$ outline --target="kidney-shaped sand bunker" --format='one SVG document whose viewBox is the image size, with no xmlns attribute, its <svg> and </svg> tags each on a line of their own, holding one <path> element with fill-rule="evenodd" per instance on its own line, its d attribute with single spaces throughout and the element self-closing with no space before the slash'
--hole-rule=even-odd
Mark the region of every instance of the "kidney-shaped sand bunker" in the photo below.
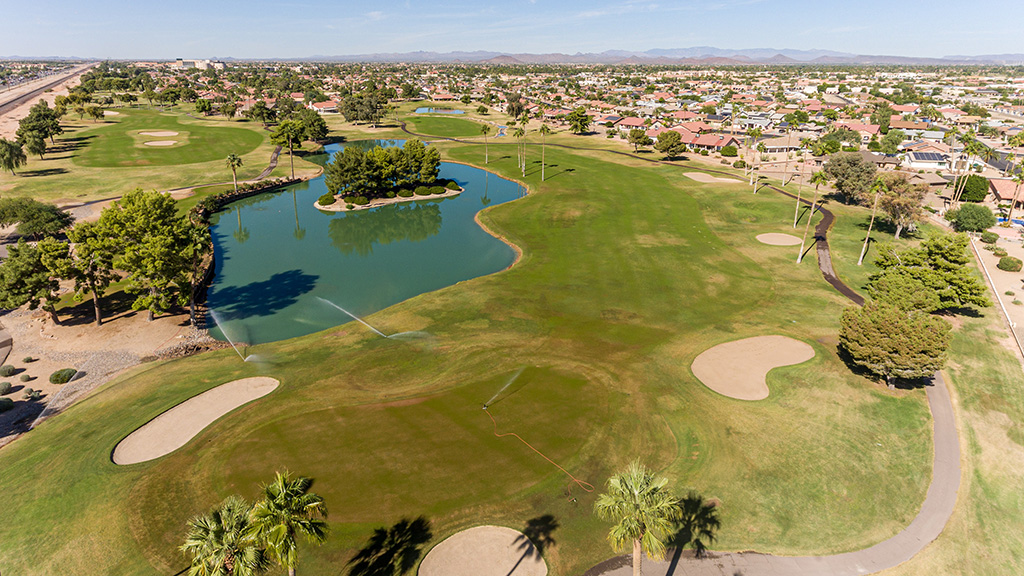
<svg viewBox="0 0 1024 576">
<path fill-rule="evenodd" d="M 762 400 L 770 394 L 766 381 L 767 373 L 774 368 L 802 363 L 814 357 L 815 353 L 811 346 L 803 342 L 780 335 L 770 335 L 749 338 L 717 345 L 698 355 L 691 367 L 694 374 L 700 381 L 713 390 L 723 395 L 742 400 Z"/>
</svg>

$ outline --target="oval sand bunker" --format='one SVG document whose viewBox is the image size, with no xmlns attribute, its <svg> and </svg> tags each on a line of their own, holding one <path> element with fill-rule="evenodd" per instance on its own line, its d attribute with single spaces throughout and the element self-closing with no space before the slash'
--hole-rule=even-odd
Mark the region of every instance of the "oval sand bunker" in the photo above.
<svg viewBox="0 0 1024 576">
<path fill-rule="evenodd" d="M 179 143 L 176 141 L 167 140 L 165 141 L 150 141 L 144 142 L 144 145 L 149 146 L 171 146 Z"/>
<path fill-rule="evenodd" d="M 742 181 L 737 179 L 716 177 L 708 174 L 696 172 L 688 172 L 683 175 L 697 181 L 703 183 L 713 183 L 736 184 L 742 183 Z"/>
<path fill-rule="evenodd" d="M 523 534 L 510 528 L 493 526 L 480 526 L 460 532 L 448 538 L 433 548 L 424 559 L 418 571 L 419 576 L 546 576 L 547 566 L 530 540 Z"/>
<path fill-rule="evenodd" d="M 756 236 L 756 239 L 760 242 L 764 244 L 776 246 L 789 246 L 798 245 L 802 242 L 800 238 L 788 234 L 778 233 L 766 233 Z"/>
<path fill-rule="evenodd" d="M 702 383 L 722 395 L 741 400 L 762 400 L 770 394 L 766 381 L 766 374 L 774 368 L 802 363 L 814 357 L 815 353 L 811 346 L 803 342 L 783 336 L 770 335 L 750 338 L 721 344 L 711 348 L 698 355 L 691 367 L 694 374 Z"/>
<path fill-rule="evenodd" d="M 193 397 L 161 414 L 127 436 L 115 447 L 112 458 L 115 464 L 124 465 L 147 461 L 163 456 L 183 446 L 205 428 L 224 415 L 245 404 L 268 394 L 280 384 L 277 379 L 266 377 L 252 377 L 238 380 L 223 384 Z"/>
<path fill-rule="evenodd" d="M 154 137 L 168 137 L 177 136 L 179 133 L 175 131 L 143 131 L 138 133 L 143 136 Z"/>
</svg>

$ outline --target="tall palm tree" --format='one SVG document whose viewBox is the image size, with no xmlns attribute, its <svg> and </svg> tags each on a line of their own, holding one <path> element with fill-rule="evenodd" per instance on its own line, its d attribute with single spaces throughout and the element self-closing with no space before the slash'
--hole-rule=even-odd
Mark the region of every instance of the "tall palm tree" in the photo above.
<svg viewBox="0 0 1024 576">
<path fill-rule="evenodd" d="M 754 189 L 754 195 L 758 192 L 759 183 L 760 175 L 759 177 L 760 169 L 760 156 L 766 153 L 767 149 L 763 142 L 757 145 L 757 149 L 759 154 L 758 165 L 758 175 L 752 178 Z"/>
<path fill-rule="evenodd" d="M 303 477 L 292 478 L 289 472 L 277 472 L 274 480 L 263 488 L 263 498 L 256 503 L 251 512 L 250 536 L 267 546 L 267 555 L 288 569 L 289 576 L 295 576 L 297 561 L 297 537 L 301 534 L 312 543 L 320 544 L 326 540 L 327 524 L 321 518 L 327 517 L 327 510 L 320 496 L 309 491 L 313 480 Z"/>
<path fill-rule="evenodd" d="M 1010 208 L 1007 215 L 1006 224 L 1008 226 L 1012 226 L 1012 215 L 1017 203 L 1018 197 L 1022 184 L 1024 184 L 1024 172 L 1019 172 L 1013 176 L 1013 180 L 1016 184 L 1015 191 L 1010 204 Z"/>
<path fill-rule="evenodd" d="M 642 572 L 642 552 L 651 557 L 661 557 L 665 550 L 665 543 L 681 513 L 678 499 L 666 490 L 667 478 L 657 478 L 636 460 L 623 472 L 612 476 L 607 483 L 608 492 L 599 496 L 595 504 L 595 511 L 600 518 L 615 522 L 609 533 L 609 540 L 616 551 L 632 546 L 633 556 L 633 576 L 640 576 Z"/>
<path fill-rule="evenodd" d="M 871 189 L 874 193 L 874 198 L 872 211 L 867 231 L 860 254 L 857 265 L 862 265 L 864 257 L 865 256 L 877 209 L 879 199 L 883 191 L 887 189 L 886 185 L 880 177 L 875 182 Z"/>
<path fill-rule="evenodd" d="M 796 228 L 798 221 L 802 193 L 803 179 L 801 178 L 797 178 L 798 184 L 798 191 L 797 202 L 795 211 L 793 227 Z M 804 148 L 801 148 L 800 155 L 800 168 L 799 170 L 800 176 L 803 176 L 803 166 L 805 159 L 806 152 Z"/>
<path fill-rule="evenodd" d="M 542 137 L 542 183 L 545 179 L 545 149 L 546 137 L 551 131 L 547 125 L 542 123 L 539 131 Z"/>
<path fill-rule="evenodd" d="M 487 137 L 491 130 L 491 126 L 487 124 L 482 124 L 480 130 L 480 131 L 484 138 L 485 148 L 485 165 L 489 163 L 488 147 L 487 142 Z"/>
<path fill-rule="evenodd" d="M 758 155 L 756 150 L 757 140 L 762 136 L 763 132 L 760 128 L 754 128 L 748 131 L 748 134 L 750 138 L 750 143 L 748 147 L 751 155 L 750 170 L 750 185 L 754 185 L 754 160 Z"/>
<path fill-rule="evenodd" d="M 517 154 L 519 165 L 522 170 L 522 174 L 525 178 L 525 150 L 524 141 L 526 132 L 522 126 L 518 126 L 512 135 L 517 139 Z"/>
<path fill-rule="evenodd" d="M 227 166 L 232 172 L 234 191 L 238 192 L 237 179 L 237 169 L 243 165 L 243 159 L 237 155 L 232 153 L 227 156 L 226 161 Z"/>
<path fill-rule="evenodd" d="M 808 182 L 815 185 L 814 194 L 805 228 L 801 242 L 797 260 L 797 264 L 801 263 L 804 252 L 806 237 L 809 231 L 810 224 L 815 211 L 815 207 L 819 193 L 819 187 L 823 184 L 828 184 L 830 180 L 824 171 L 815 171 Z"/>
<path fill-rule="evenodd" d="M 191 557 L 191 565 L 188 571 L 188 576 L 251 576 L 265 571 L 269 564 L 263 549 L 247 536 L 250 525 L 249 515 L 252 507 L 238 496 L 231 496 L 217 508 L 206 514 L 192 518 L 188 523 L 188 529 L 185 542 L 180 548 L 183 553 Z"/>
</svg>

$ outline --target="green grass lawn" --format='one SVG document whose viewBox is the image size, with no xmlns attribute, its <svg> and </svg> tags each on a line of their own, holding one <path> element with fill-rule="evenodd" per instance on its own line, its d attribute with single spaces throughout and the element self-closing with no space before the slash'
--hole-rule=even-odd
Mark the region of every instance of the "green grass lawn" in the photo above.
<svg viewBox="0 0 1024 576">
<path fill-rule="evenodd" d="M 469 137 L 480 136 L 481 124 L 470 120 L 448 116 L 426 116 L 413 114 L 402 118 L 407 124 L 408 129 L 419 134 L 442 137 Z M 496 129 L 492 128 L 492 135 L 496 133 Z"/>
<path fill-rule="evenodd" d="M 600 488 L 609 475 L 637 457 L 669 477 L 679 493 L 692 489 L 722 502 L 718 548 L 792 554 L 826 553 L 859 549 L 895 534 L 911 521 L 925 495 L 931 463 L 931 423 L 922 391 L 892 392 L 851 373 L 835 354 L 839 314 L 847 302 L 823 281 L 812 256 L 795 265 L 795 248 L 764 246 L 753 239 L 762 232 L 792 232 L 793 201 L 767 192 L 755 196 L 743 185 L 697 184 L 681 175 L 682 170 L 600 153 L 547 149 L 547 182 L 541 183 L 537 152 L 531 148 L 526 182 L 534 192 L 528 198 L 488 209 L 479 219 L 524 249 L 522 260 L 512 269 L 425 294 L 372 315 L 367 321 L 388 331 L 425 330 L 432 338 L 421 341 L 382 340 L 355 323 L 305 337 L 252 348 L 266 363 L 242 363 L 232 350 L 140 366 L 0 452 L 0 490 L 7 500 L 0 565 L 19 574 L 83 573 L 168 574 L 186 566 L 178 550 L 186 520 L 235 492 L 250 498 L 279 468 L 313 476 L 331 511 L 332 536 L 322 548 L 302 547 L 303 572 L 337 573 L 378 527 L 421 516 L 432 522 L 433 544 L 463 527 L 490 523 L 520 528 L 531 518 L 551 513 L 559 524 L 546 558 L 553 575 L 579 574 L 612 554 L 606 540 L 607 526 L 591 514 L 596 493 L 568 492 L 568 478 L 513 438 L 497 438 L 481 405 L 522 369 L 522 374 L 490 410 L 502 432 L 513 430 L 578 477 Z M 252 375 L 271 375 L 283 382 L 278 391 L 221 419 L 180 450 L 154 461 L 122 468 L 110 463 L 110 453 L 120 439 L 167 408 L 225 381 Z M 718 396 L 695 380 L 688 367 L 696 355 L 714 344 L 761 334 L 783 334 L 808 342 L 818 354 L 812 361 L 769 373 L 770 398 L 754 404 Z M 513 144 L 491 144 L 489 170 L 520 179 Z M 445 158 L 482 165 L 483 146 L 444 144 Z"/>
</svg>

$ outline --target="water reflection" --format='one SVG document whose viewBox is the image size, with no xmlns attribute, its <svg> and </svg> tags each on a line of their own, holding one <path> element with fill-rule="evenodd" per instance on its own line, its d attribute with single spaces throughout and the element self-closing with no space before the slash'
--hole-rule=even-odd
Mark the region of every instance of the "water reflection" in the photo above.
<svg viewBox="0 0 1024 576">
<path fill-rule="evenodd" d="M 419 201 L 415 203 L 392 204 L 371 210 L 350 212 L 339 218 L 330 221 L 328 234 L 333 245 L 344 255 L 355 253 L 361 256 L 372 255 L 374 244 L 385 245 L 405 240 L 419 242 L 439 233 L 442 225 L 442 214 L 437 201 Z"/>
</svg>

